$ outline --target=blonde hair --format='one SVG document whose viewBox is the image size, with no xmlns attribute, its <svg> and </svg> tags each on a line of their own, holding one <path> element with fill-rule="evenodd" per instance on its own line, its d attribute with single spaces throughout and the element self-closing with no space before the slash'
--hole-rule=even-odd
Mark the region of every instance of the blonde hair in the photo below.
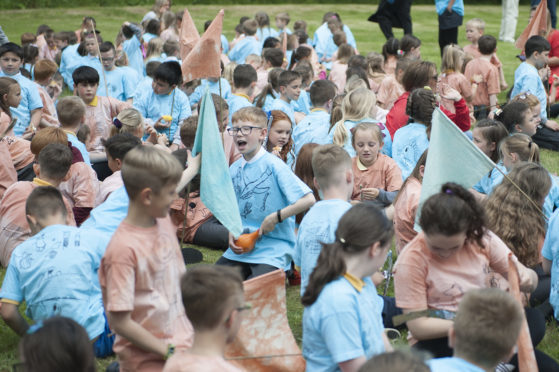
<svg viewBox="0 0 559 372">
<path fill-rule="evenodd" d="M 341 178 L 339 173 L 342 167 L 345 169 L 351 169 L 352 165 L 352 160 L 348 153 L 342 147 L 332 144 L 328 144 L 324 145 L 318 146 L 312 151 L 312 168 L 314 176 L 321 189 L 325 189 L 340 182 Z"/>
<path fill-rule="evenodd" d="M 160 37 L 155 37 L 150 40 L 147 47 L 145 61 L 147 62 L 152 58 L 159 58 L 163 52 L 163 47 L 164 43 L 163 39 L 159 38 Z"/>
<path fill-rule="evenodd" d="M 223 72 L 223 77 L 229 82 L 231 86 L 234 86 L 234 81 L 233 77 L 235 68 L 237 67 L 237 63 L 232 61 L 231 61 L 224 67 Z"/>
<path fill-rule="evenodd" d="M 120 133 L 129 133 L 135 135 L 138 133 L 140 128 L 142 128 L 142 132 L 140 136 L 142 136 L 143 132 L 144 118 L 138 110 L 133 108 L 122 110 L 113 121 L 110 131 L 110 137 Z"/>
<path fill-rule="evenodd" d="M 256 54 L 250 54 L 246 57 L 245 62 L 246 64 L 250 64 L 255 63 L 253 64 L 260 66 L 262 63 L 262 57 Z"/>
<path fill-rule="evenodd" d="M 60 99 L 56 105 L 56 109 L 59 122 L 62 127 L 67 127 L 74 126 L 80 123 L 83 118 L 85 117 L 86 107 L 82 99 L 77 96 L 68 96 Z"/>
<path fill-rule="evenodd" d="M 540 102 L 538 98 L 533 94 L 529 92 L 523 92 L 518 94 L 511 99 L 511 102 L 522 102 L 526 104 L 532 109 L 538 105 L 540 104 Z"/>
<path fill-rule="evenodd" d="M 357 75 L 352 75 L 347 81 L 343 92 L 348 93 L 357 89 L 364 88 L 364 89 L 368 89 L 366 82 L 360 77 Z"/>
<path fill-rule="evenodd" d="M 485 29 L 485 21 L 479 18 L 473 18 L 466 22 L 465 26 L 467 26 L 469 25 L 475 28 L 479 31 L 482 31 L 482 33 Z"/>
<path fill-rule="evenodd" d="M 286 12 L 280 12 L 282 13 L 278 13 L 275 18 L 286 22 L 286 25 L 289 24 L 290 20 L 290 17 L 288 13 Z"/>
<path fill-rule="evenodd" d="M 487 218 L 487 227 L 503 240 L 516 256 L 522 264 L 528 267 L 535 267 L 539 262 L 539 254 L 540 244 L 546 233 L 546 223 L 541 211 L 545 198 L 551 188 L 551 179 L 547 170 L 537 163 L 522 163 L 515 166 L 508 175 L 509 180 L 503 180 L 488 197 L 485 207 Z M 538 205 L 539 209 L 532 203 L 528 201 L 522 192 Z M 517 185 L 522 191 L 518 190 Z"/>
<path fill-rule="evenodd" d="M 152 11 L 156 14 L 158 18 L 161 16 L 160 9 L 167 1 L 169 4 L 169 8 L 171 5 L 171 0 L 155 0 L 155 2 L 152 8 Z"/>
<path fill-rule="evenodd" d="M 163 187 L 172 184 L 178 184 L 182 174 L 182 167 L 178 160 L 169 153 L 152 146 L 136 146 L 125 155 L 121 172 L 123 181 L 130 200 L 134 200 L 142 190 L 149 188 L 156 194 L 160 193 Z"/>
<path fill-rule="evenodd" d="M 501 156 L 505 153 L 509 154 L 516 153 L 518 156 L 520 161 L 525 161 L 529 162 L 540 163 L 539 148 L 537 144 L 533 142 L 532 138 L 525 134 L 521 133 L 515 133 L 503 139 L 499 145 L 499 149 Z"/>
<path fill-rule="evenodd" d="M 344 145 L 348 138 L 347 130 L 344 123 L 348 120 L 357 121 L 369 117 L 370 113 L 376 102 L 376 95 L 371 91 L 364 88 L 359 88 L 348 93 L 344 99 L 342 105 L 342 118 L 335 126 L 334 130 L 333 143 L 339 146 L 344 146 Z"/>
<path fill-rule="evenodd" d="M 441 64 L 441 71 L 444 72 L 450 71 L 459 72 L 461 71 L 461 63 L 463 63 L 463 59 L 465 54 L 461 47 L 455 44 L 450 44 L 445 46 L 443 50 L 443 54 Z"/>
<path fill-rule="evenodd" d="M 253 124 L 262 128 L 266 128 L 267 123 L 268 119 L 266 113 L 260 108 L 249 106 L 250 107 L 245 107 L 237 111 L 233 114 L 231 122 L 234 123 L 238 121 L 242 121 L 249 122 L 253 123 Z"/>
<path fill-rule="evenodd" d="M 377 124 L 370 122 L 364 122 L 357 124 L 352 132 L 352 136 L 351 141 L 352 146 L 355 150 L 355 140 L 356 134 L 360 131 L 368 131 L 372 132 L 376 139 L 379 144 L 383 144 L 384 142 L 383 135 L 380 128 Z"/>
</svg>

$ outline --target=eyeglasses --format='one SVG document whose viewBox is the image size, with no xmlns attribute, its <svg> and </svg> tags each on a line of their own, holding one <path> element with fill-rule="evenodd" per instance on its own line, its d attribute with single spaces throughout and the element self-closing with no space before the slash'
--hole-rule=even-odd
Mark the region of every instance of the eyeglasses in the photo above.
<svg viewBox="0 0 559 372">
<path fill-rule="evenodd" d="M 238 310 L 236 311 L 240 312 L 252 309 L 252 304 L 250 303 L 245 303 L 243 306 L 239 307 L 238 307 L 234 310 Z"/>
<path fill-rule="evenodd" d="M 233 136 L 238 135 L 239 131 L 244 136 L 251 134 L 253 128 L 254 129 L 262 129 L 264 128 L 253 126 L 245 126 L 241 127 L 235 127 L 227 128 L 227 131 L 230 136 Z"/>
</svg>

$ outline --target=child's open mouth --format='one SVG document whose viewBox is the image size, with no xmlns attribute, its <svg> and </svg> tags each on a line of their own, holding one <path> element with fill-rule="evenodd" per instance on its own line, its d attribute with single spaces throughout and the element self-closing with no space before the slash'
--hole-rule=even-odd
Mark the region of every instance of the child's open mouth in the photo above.
<svg viewBox="0 0 559 372">
<path fill-rule="evenodd" d="M 239 151 L 242 151 L 246 146 L 247 142 L 244 140 L 237 140 L 237 146 Z"/>
</svg>

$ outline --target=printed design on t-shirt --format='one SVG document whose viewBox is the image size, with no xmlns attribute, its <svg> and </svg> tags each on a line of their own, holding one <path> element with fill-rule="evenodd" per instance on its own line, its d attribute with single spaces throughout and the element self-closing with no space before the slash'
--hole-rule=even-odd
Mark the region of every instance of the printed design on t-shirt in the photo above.
<svg viewBox="0 0 559 372">
<path fill-rule="evenodd" d="M 411 169 L 415 166 L 416 154 L 424 152 L 420 150 L 416 141 L 412 139 L 408 142 L 408 143 L 403 149 L 400 155 L 402 160 L 402 163 L 410 169 Z"/>
<path fill-rule="evenodd" d="M 9 146 L 16 142 L 17 141 L 16 138 L 7 136 L 0 139 L 0 142 L 4 142 Z"/>
<path fill-rule="evenodd" d="M 239 205 L 242 218 L 245 218 L 254 211 L 253 207 L 265 212 L 266 206 L 266 202 L 270 194 L 271 186 L 271 178 L 273 173 L 271 167 L 266 167 L 265 171 L 254 179 L 253 180 L 249 179 L 249 175 L 241 168 L 235 177 L 234 184 L 236 194 L 240 197 Z"/>
<path fill-rule="evenodd" d="M 448 297 L 447 301 L 451 302 L 455 301 L 463 296 L 465 292 L 461 285 L 455 282 L 448 287 L 448 288 L 443 291 L 442 290 L 443 297 L 444 296 Z"/>
</svg>

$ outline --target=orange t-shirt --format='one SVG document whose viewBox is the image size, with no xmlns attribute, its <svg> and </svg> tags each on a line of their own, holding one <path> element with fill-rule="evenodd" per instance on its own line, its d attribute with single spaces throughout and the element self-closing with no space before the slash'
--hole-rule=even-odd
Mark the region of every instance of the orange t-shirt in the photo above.
<svg viewBox="0 0 559 372">
<path fill-rule="evenodd" d="M 57 116 L 56 108 L 53 100 L 48 93 L 45 88 L 37 84 L 39 94 L 41 98 L 43 104 L 42 113 L 42 118 L 50 124 L 54 126 L 60 126 Z"/>
<path fill-rule="evenodd" d="M 377 95 L 377 101 L 383 104 L 386 110 L 390 110 L 394 104 L 394 103 L 405 91 L 402 85 L 398 82 L 393 74 L 387 74 L 380 84 Z"/>
<path fill-rule="evenodd" d="M 197 355 L 190 353 L 186 350 L 180 350 L 176 351 L 169 359 L 166 363 L 163 372 L 188 372 L 192 371 L 201 372 L 243 372 L 245 369 L 240 369 L 222 358 L 223 357 L 213 356 Z"/>
<path fill-rule="evenodd" d="M 332 66 L 328 79 L 336 85 L 338 94 L 343 94 L 346 83 L 346 71 L 348 67 L 347 63 L 342 63 L 338 61 L 333 61 Z"/>
<path fill-rule="evenodd" d="M 399 255 L 401 253 L 406 244 L 408 244 L 417 234 L 414 228 L 416 213 L 419 203 L 421 192 L 421 182 L 415 178 L 410 176 L 407 181 L 406 185 L 401 190 L 394 205 L 394 215 L 393 219 L 396 242 L 396 249 Z"/>
<path fill-rule="evenodd" d="M 188 209 L 186 219 L 186 227 L 183 229 L 185 213 L 185 204 L 186 200 L 182 198 L 177 199 L 172 203 L 170 212 L 173 222 L 177 227 L 177 236 L 180 240 L 184 236 L 184 242 L 192 242 L 196 232 L 200 226 L 212 217 L 212 213 L 203 203 L 198 192 L 189 193 L 190 195 L 188 202 Z"/>
<path fill-rule="evenodd" d="M 401 171 L 395 161 L 391 158 L 383 154 L 379 153 L 376 161 L 368 168 L 366 168 L 358 161 L 358 157 L 354 157 L 352 160 L 352 164 L 354 179 L 354 184 L 352 196 L 352 200 L 360 200 L 361 189 L 370 188 L 376 188 L 391 192 L 400 190 L 402 183 L 402 176 Z"/>
<path fill-rule="evenodd" d="M 482 81 L 478 85 L 476 93 L 473 97 L 472 102 L 473 106 L 489 105 L 489 95 L 498 94 L 500 93 L 499 74 L 496 67 L 488 61 L 480 57 L 468 63 L 464 74 L 470 82 L 474 75 L 482 75 Z"/>
<path fill-rule="evenodd" d="M 10 116 L 9 116 L 0 109 L 0 134 L 1 136 L 4 132 L 9 126 L 11 122 Z M 14 136 L 13 129 L 6 133 L 7 136 Z"/>
<path fill-rule="evenodd" d="M 154 227 L 144 228 L 135 226 L 123 221 L 116 230 L 102 258 L 99 270 L 99 278 L 106 312 L 131 312 L 131 318 L 156 337 L 168 344 L 172 344 L 179 348 L 187 348 L 192 346 L 194 331 L 186 316 L 181 297 L 180 280 L 186 269 L 176 236 L 176 230 L 169 217 L 157 219 Z M 117 333 L 113 349 L 119 358 L 121 372 L 134 371 L 162 371 L 165 361 L 161 356 L 140 349 Z"/>
<path fill-rule="evenodd" d="M 7 143 L 0 141 L 0 200 L 1 200 L 6 190 L 13 184 L 17 182 L 17 173 L 13 165 L 10 152 Z"/>
</svg>

